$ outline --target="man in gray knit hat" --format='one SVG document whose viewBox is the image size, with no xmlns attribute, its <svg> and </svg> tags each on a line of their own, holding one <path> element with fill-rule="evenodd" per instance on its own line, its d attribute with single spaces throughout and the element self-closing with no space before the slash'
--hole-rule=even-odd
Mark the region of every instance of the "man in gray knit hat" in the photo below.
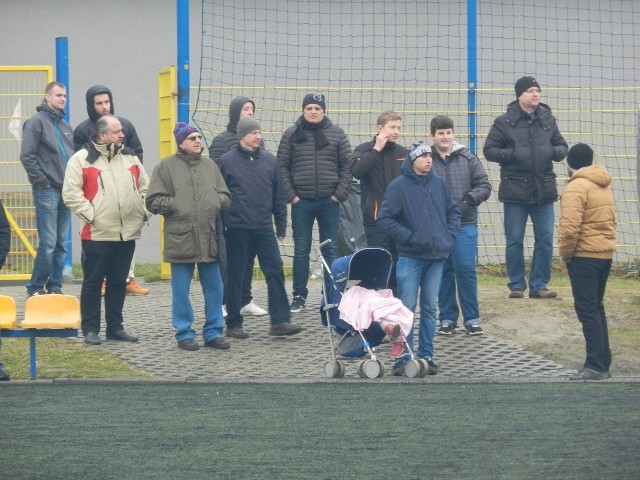
<svg viewBox="0 0 640 480">
<path fill-rule="evenodd" d="M 285 286 L 283 265 L 276 237 L 281 243 L 286 235 L 287 209 L 280 185 L 280 177 L 276 158 L 260 146 L 262 139 L 260 124 L 254 118 L 242 118 L 236 128 L 239 142 L 237 146 L 220 157 L 220 170 L 233 198 L 231 206 L 223 215 L 227 250 L 227 300 L 226 336 L 243 339 L 250 335 L 243 329 L 243 317 L 241 313 L 241 293 L 246 262 L 250 252 L 255 251 L 268 288 L 268 309 L 271 320 L 270 334 L 277 336 L 298 334 L 302 328 L 290 323 L 290 312 Z M 276 227 L 275 236 L 273 229 L 274 222 Z"/>
</svg>

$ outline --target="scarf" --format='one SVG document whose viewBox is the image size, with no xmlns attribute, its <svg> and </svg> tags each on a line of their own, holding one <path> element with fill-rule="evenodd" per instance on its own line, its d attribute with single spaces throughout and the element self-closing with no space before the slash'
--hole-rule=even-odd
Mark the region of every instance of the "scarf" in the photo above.
<svg viewBox="0 0 640 480">
<path fill-rule="evenodd" d="M 305 138 L 305 131 L 310 131 L 313 135 L 316 149 L 320 149 L 330 144 L 322 131 L 329 121 L 326 115 L 320 123 L 314 124 L 307 122 L 302 115 L 296 122 L 296 129 L 292 135 L 292 141 L 297 143 L 304 142 Z"/>
</svg>

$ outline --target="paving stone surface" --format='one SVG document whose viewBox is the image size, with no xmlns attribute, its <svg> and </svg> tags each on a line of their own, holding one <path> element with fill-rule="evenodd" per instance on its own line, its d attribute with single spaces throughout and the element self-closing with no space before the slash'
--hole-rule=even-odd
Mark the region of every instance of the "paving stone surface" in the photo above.
<svg viewBox="0 0 640 480">
<path fill-rule="evenodd" d="M 545 358 L 499 340 L 488 332 L 480 336 L 468 336 L 461 327 L 450 336 L 435 336 L 435 360 L 441 367 L 438 375 L 412 379 L 390 376 L 390 370 L 394 360 L 388 355 L 390 344 L 383 344 L 376 349 L 375 356 L 385 364 L 385 375 L 379 379 L 361 379 L 357 373 L 358 360 L 344 360 L 346 373 L 343 379 L 328 379 L 324 372 L 325 364 L 331 360 L 331 346 L 328 331 L 320 322 L 319 307 L 321 293 L 319 280 L 309 280 L 310 291 L 306 311 L 292 315 L 292 322 L 300 325 L 305 329 L 300 334 L 290 337 L 270 337 L 268 316 L 259 317 L 249 316 L 244 319 L 245 330 L 251 335 L 248 339 L 229 339 L 232 349 L 224 351 L 204 347 L 201 333 L 204 311 L 202 295 L 199 283 L 192 283 L 191 298 L 196 319 L 194 327 L 198 333 L 199 351 L 189 352 L 179 349 L 174 337 L 175 331 L 171 324 L 171 290 L 169 282 L 140 283 L 151 290 L 147 296 L 128 296 L 124 304 L 125 329 L 141 338 L 134 344 L 104 340 L 104 319 L 101 333 L 102 345 L 93 347 L 113 353 L 135 366 L 153 374 L 157 380 L 195 382 L 322 382 L 328 381 L 403 382 L 495 382 L 566 381 L 571 371 Z M 255 280 L 252 285 L 255 302 L 266 309 L 267 303 L 266 285 L 263 280 Z M 3 287 L 3 292 L 16 298 L 21 319 L 25 289 L 21 287 Z M 65 284 L 65 293 L 80 296 L 80 283 Z M 81 338 L 69 340 L 84 344 Z"/>
</svg>

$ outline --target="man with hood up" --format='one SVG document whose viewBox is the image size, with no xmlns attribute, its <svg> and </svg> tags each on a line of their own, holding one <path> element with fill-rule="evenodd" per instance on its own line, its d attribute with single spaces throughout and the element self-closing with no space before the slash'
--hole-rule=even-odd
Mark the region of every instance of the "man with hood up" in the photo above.
<svg viewBox="0 0 640 480">
<path fill-rule="evenodd" d="M 255 102 L 249 98 L 244 96 L 239 96 L 232 100 L 229 107 L 229 122 L 226 130 L 215 137 L 212 141 L 209 147 L 209 157 L 220 167 L 220 157 L 224 154 L 236 148 L 239 143 L 237 136 L 237 125 L 239 121 L 244 118 L 254 118 L 255 112 Z M 249 252 L 247 256 L 247 260 L 244 272 L 241 296 L 241 315 L 249 315 L 260 316 L 267 315 L 268 312 L 253 302 L 251 290 L 256 252 Z M 224 271 L 222 276 L 225 283 L 227 279 L 226 271 Z M 226 248 L 222 246 L 223 254 L 226 257 Z M 260 145 L 264 149 L 264 142 L 261 138 Z M 223 260 L 223 270 L 226 263 L 226 258 Z"/>
<path fill-rule="evenodd" d="M 443 266 L 455 242 L 460 224 L 460 211 L 445 180 L 432 171 L 432 149 L 427 143 L 417 142 L 411 148 L 401 167 L 402 175 L 391 182 L 385 192 L 377 222 L 378 227 L 392 237 L 397 244 L 399 257 L 396 267 L 398 296 L 406 308 L 415 313 L 418 299 L 420 304 L 419 344 L 416 355 L 427 362 L 429 375 L 438 374 L 439 366 L 433 361 L 434 353 L 433 341 L 435 333 L 437 300 L 442 277 Z M 406 361 L 411 358 L 407 355 L 397 359 L 391 375 L 404 375 Z M 413 327 L 407 338 L 407 345 L 413 350 Z"/>
<path fill-rule="evenodd" d="M 28 297 L 48 293 L 61 294 L 63 263 L 67 252 L 66 248 L 67 236 L 71 223 L 71 215 L 62 198 L 62 189 L 66 164 L 73 153 L 72 128 L 64 119 L 64 109 L 67 99 L 66 86 L 59 82 L 51 82 L 45 88 L 45 95 L 42 102 L 36 109 L 37 113 L 24 123 L 20 159 L 27 173 L 32 188 L 39 241 L 31 277 L 26 287 Z"/>
<path fill-rule="evenodd" d="M 106 115 L 114 115 L 114 104 L 111 90 L 107 87 L 103 85 L 94 85 L 87 90 L 86 95 L 86 107 L 89 118 L 78 125 L 73 133 L 74 151 L 78 151 L 88 144 L 91 137 L 95 130 L 96 122 L 98 119 Z M 123 144 L 134 151 L 141 163 L 143 160 L 143 149 L 135 128 L 131 122 L 125 118 L 118 116 L 124 136 Z M 134 295 L 145 295 L 149 293 L 148 289 L 142 287 L 135 282 L 134 275 L 135 258 L 133 258 L 130 267 L 129 274 L 127 280 L 127 294 Z M 103 282 L 102 289 L 102 295 L 104 296 L 106 288 L 106 282 Z"/>
</svg>

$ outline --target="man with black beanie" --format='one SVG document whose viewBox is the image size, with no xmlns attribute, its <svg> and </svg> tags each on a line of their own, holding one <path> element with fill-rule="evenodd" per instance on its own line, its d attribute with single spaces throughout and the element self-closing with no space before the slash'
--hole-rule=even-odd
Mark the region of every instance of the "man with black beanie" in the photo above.
<svg viewBox="0 0 640 480">
<path fill-rule="evenodd" d="M 560 213 L 558 241 L 560 255 L 566 263 L 574 298 L 574 307 L 582 327 L 586 343 L 586 358 L 582 368 L 569 378 L 572 380 L 598 380 L 610 377 L 611 353 L 609 345 L 607 322 L 603 299 L 616 245 L 616 215 L 615 204 L 611 188 L 612 177 L 602 165 L 593 165 L 593 150 L 587 144 L 576 144 L 569 150 L 567 158 L 567 172 L 570 177 L 560 199 Z"/>
<path fill-rule="evenodd" d="M 516 100 L 507 105 L 507 112 L 496 118 L 485 141 L 483 152 L 486 160 L 500 164 L 500 182 L 498 198 L 504 205 L 504 225 L 506 240 L 506 266 L 509 279 L 510 298 L 523 298 L 526 289 L 524 251 L 523 245 L 527 218 L 532 219 L 535 243 L 528 282 L 530 298 L 550 299 L 556 297 L 557 293 L 548 289 L 551 273 L 551 266 L 553 253 L 554 203 L 558 198 L 553 162 L 561 162 L 567 154 L 567 143 L 559 131 L 556 121 L 549 106 L 540 102 L 541 87 L 533 76 L 524 76 L 515 83 Z"/>
<path fill-rule="evenodd" d="M 305 96 L 302 103 L 303 113 L 293 125 L 285 131 L 280 142 L 277 155 L 285 198 L 291 205 L 291 212 L 294 247 L 293 272 L 293 300 L 290 308 L 291 312 L 301 312 L 306 306 L 307 289 L 313 226 L 314 220 L 318 222 L 320 243 L 330 238 L 331 242 L 322 248 L 323 256 L 329 266 L 337 256 L 337 236 L 339 221 L 339 203 L 347 199 L 352 177 L 350 172 L 351 152 L 350 143 L 343 129 L 333 123 L 326 115 L 326 100 L 324 94 L 313 93 Z"/>
</svg>

